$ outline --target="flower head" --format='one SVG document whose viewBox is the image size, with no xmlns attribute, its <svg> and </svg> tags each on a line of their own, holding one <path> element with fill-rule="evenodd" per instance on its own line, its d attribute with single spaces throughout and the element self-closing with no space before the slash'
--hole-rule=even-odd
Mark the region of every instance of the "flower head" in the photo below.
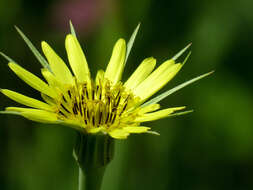
<svg viewBox="0 0 253 190">
<path fill-rule="evenodd" d="M 155 69 L 156 61 L 153 57 L 144 59 L 133 74 L 129 78 L 126 82 L 122 82 L 121 79 L 127 58 L 133 43 L 138 27 L 135 31 L 127 46 L 124 39 L 119 39 L 116 43 L 113 49 L 111 58 L 105 71 L 99 70 L 96 75 L 95 79 L 92 79 L 86 59 L 82 49 L 75 35 L 73 27 L 71 27 L 73 33 L 66 36 L 65 45 L 69 62 L 72 72 L 64 62 L 46 42 L 42 42 L 42 50 L 47 60 L 47 62 L 39 53 L 24 34 L 18 28 L 18 31 L 44 67 L 41 71 L 46 83 L 42 80 L 22 67 L 2 53 L 9 61 L 8 67 L 20 78 L 29 85 L 41 93 L 41 96 L 44 101 L 37 100 L 7 89 L 1 89 L 2 93 L 13 100 L 28 107 L 8 107 L 1 113 L 10 113 L 17 114 L 34 121 L 45 123 L 55 123 L 64 124 L 85 133 L 100 133 L 109 134 L 112 138 L 122 139 L 126 138 L 130 133 L 157 133 L 150 130 L 150 127 L 142 126 L 141 123 L 155 120 L 174 115 L 188 113 L 186 112 L 173 113 L 186 107 L 176 107 L 164 109 L 160 109 L 159 101 L 170 94 L 191 83 L 209 74 L 202 75 L 180 85 L 160 95 L 145 103 L 148 99 L 170 81 L 178 72 L 186 61 L 188 56 L 183 63 L 176 63 L 176 59 L 190 46 L 188 46 L 171 59 L 169 59 Z"/>
</svg>

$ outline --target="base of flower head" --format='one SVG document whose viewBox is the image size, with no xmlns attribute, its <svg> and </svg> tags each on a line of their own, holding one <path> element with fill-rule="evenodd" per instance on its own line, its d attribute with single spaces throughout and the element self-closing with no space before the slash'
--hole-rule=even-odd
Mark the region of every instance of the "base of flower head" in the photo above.
<svg viewBox="0 0 253 190">
<path fill-rule="evenodd" d="M 85 172 L 88 170 L 96 168 L 101 168 L 105 167 L 110 163 L 113 158 L 114 152 L 114 139 L 107 135 L 94 135 L 88 134 L 78 133 L 76 144 L 73 154 L 75 159 L 80 167 Z"/>
</svg>

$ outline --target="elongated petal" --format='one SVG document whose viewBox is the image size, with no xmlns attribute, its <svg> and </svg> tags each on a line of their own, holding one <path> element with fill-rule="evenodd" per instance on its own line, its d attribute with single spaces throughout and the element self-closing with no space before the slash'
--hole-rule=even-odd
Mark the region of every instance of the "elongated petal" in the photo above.
<svg viewBox="0 0 253 190">
<path fill-rule="evenodd" d="M 41 110 L 33 109 L 27 109 L 26 111 L 22 111 L 21 114 L 21 115 L 30 120 L 37 121 L 35 122 L 48 123 L 53 123 L 57 121 L 57 114 L 55 113 L 45 111 Z"/>
<path fill-rule="evenodd" d="M 71 33 L 75 38 L 76 36 L 76 34 L 75 29 L 73 25 L 71 20 L 69 21 Z"/>
<path fill-rule="evenodd" d="M 152 112 L 157 110 L 161 107 L 160 106 L 159 104 L 150 104 L 150 105 L 143 107 L 142 107 L 138 113 L 140 114 L 144 114 L 148 112 Z"/>
<path fill-rule="evenodd" d="M 10 62 L 14 62 L 15 64 L 15 61 L 8 56 L 2 52 L 0 52 L 0 55 L 8 61 Z"/>
<path fill-rule="evenodd" d="M 105 78 L 109 79 L 113 84 L 117 83 L 121 78 L 124 68 L 124 64 L 126 53 L 126 43 L 124 39 L 119 39 L 116 43 L 113 49 L 112 55 L 108 65 L 105 72 Z"/>
<path fill-rule="evenodd" d="M 84 82 L 90 79 L 90 74 L 87 62 L 85 56 L 79 43 L 77 39 L 73 35 L 69 34 L 70 35 L 67 35 L 65 43 L 67 53 L 69 62 L 72 69 L 76 77 L 78 82 Z"/>
<path fill-rule="evenodd" d="M 7 106 L 6 111 L 21 113 L 19 114 L 26 118 L 30 120 L 37 121 L 35 122 L 48 123 L 54 123 L 58 120 L 57 118 L 57 114 L 55 113 L 50 112 L 42 110 L 29 108 L 13 107 L 8 107 Z"/>
<path fill-rule="evenodd" d="M 127 49 L 125 63 L 126 64 L 128 57 L 130 53 L 136 37 L 140 27 L 140 22 L 135 29 L 133 33 L 130 38 L 130 39 L 127 44 Z"/>
<path fill-rule="evenodd" d="M 104 71 L 103 70 L 99 70 L 97 73 L 96 78 L 95 77 L 96 84 L 99 84 L 100 80 L 103 81 L 104 77 Z"/>
<path fill-rule="evenodd" d="M 151 128 L 147 127 L 140 126 L 134 127 L 129 127 L 131 126 L 127 127 L 122 128 L 129 133 L 144 133 L 146 132 Z"/>
<path fill-rule="evenodd" d="M 137 117 L 135 121 L 138 122 L 144 122 L 156 120 L 169 116 L 169 114 L 173 113 L 175 111 L 181 110 L 185 108 L 186 107 L 177 107 L 173 108 L 169 108 L 158 111 L 152 113 L 144 114 L 143 116 Z"/>
<path fill-rule="evenodd" d="M 109 132 L 109 135 L 112 137 L 116 139 L 126 139 L 129 134 L 128 132 L 122 129 L 114 129 L 113 131 Z"/>
<path fill-rule="evenodd" d="M 139 85 L 133 90 L 133 93 L 141 98 L 141 101 L 144 101 L 155 93 L 159 90 L 173 78 L 181 68 L 183 66 L 180 64 L 174 64 L 174 62 L 173 60 L 169 60 L 164 63 L 159 67 L 152 73 Z"/>
<path fill-rule="evenodd" d="M 31 42 L 26 36 L 19 28 L 15 26 L 15 27 L 17 31 L 25 42 L 35 56 L 41 64 L 44 67 L 51 71 L 51 69 L 49 65 L 42 55 L 39 52 Z"/>
<path fill-rule="evenodd" d="M 156 63 L 156 61 L 155 59 L 151 57 L 152 58 L 147 58 L 144 60 L 143 61 L 136 70 L 130 77 L 124 85 L 125 87 L 129 89 L 133 89 L 137 86 L 152 72 L 155 67 Z"/>
<path fill-rule="evenodd" d="M 45 103 L 35 99 L 28 97 L 16 92 L 6 89 L 1 89 L 1 92 L 8 97 L 13 100 L 19 103 L 30 107 L 46 110 L 51 111 L 53 110 L 52 107 Z"/>
<path fill-rule="evenodd" d="M 30 108 L 16 107 L 6 107 L 5 110 L 7 111 L 20 112 L 18 113 L 24 112 L 28 110 L 34 110 L 34 108 Z"/>
<path fill-rule="evenodd" d="M 55 94 L 53 90 L 44 82 L 39 78 L 23 68 L 17 64 L 10 62 L 8 65 L 13 72 L 25 82 L 32 87 L 37 90 L 51 97 L 55 97 Z"/>
<path fill-rule="evenodd" d="M 52 70 L 54 74 L 57 78 L 57 79 L 63 83 L 72 84 L 74 83 L 72 75 L 70 71 L 64 62 L 55 52 L 46 42 L 42 42 L 42 49 L 49 63 L 50 67 Z"/>
<path fill-rule="evenodd" d="M 214 71 L 207 73 L 194 78 L 183 83 L 163 93 L 155 97 L 142 105 L 141 107 L 144 107 L 151 104 L 155 104 L 162 100 L 168 96 L 187 86 L 207 76 L 208 76 L 214 72 Z"/>
<path fill-rule="evenodd" d="M 43 76 L 48 83 L 51 87 L 56 87 L 61 88 L 59 87 L 63 84 L 62 83 L 58 81 L 60 80 L 57 80 L 56 76 L 50 72 L 46 69 L 42 68 L 44 69 L 41 69 L 41 72 Z"/>
</svg>

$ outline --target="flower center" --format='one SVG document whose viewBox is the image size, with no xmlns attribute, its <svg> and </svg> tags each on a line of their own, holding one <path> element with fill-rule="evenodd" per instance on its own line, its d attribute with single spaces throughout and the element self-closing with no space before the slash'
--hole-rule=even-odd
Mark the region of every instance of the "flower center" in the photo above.
<svg viewBox="0 0 253 190">
<path fill-rule="evenodd" d="M 86 83 L 81 84 L 77 84 L 66 91 L 62 96 L 58 106 L 58 112 L 63 118 L 70 119 L 75 119 L 84 124 L 89 128 L 93 128 L 103 126 L 107 128 L 117 125 L 118 126 L 126 116 L 127 110 L 135 105 L 139 98 L 134 97 L 132 93 L 127 91 L 123 86 L 122 83 L 118 83 L 112 86 L 108 80 L 103 81 Z"/>
</svg>

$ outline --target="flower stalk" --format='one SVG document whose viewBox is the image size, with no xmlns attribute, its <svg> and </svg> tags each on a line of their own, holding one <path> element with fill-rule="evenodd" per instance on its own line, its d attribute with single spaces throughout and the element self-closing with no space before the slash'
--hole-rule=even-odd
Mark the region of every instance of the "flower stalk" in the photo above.
<svg viewBox="0 0 253 190">
<path fill-rule="evenodd" d="M 79 133 L 78 134 L 76 145 L 74 148 L 74 157 L 78 164 L 79 168 L 79 190 L 99 190 L 101 187 L 104 174 L 106 167 L 110 162 L 113 158 L 114 150 L 114 140 L 110 136 L 106 135 L 90 135 Z"/>
</svg>

